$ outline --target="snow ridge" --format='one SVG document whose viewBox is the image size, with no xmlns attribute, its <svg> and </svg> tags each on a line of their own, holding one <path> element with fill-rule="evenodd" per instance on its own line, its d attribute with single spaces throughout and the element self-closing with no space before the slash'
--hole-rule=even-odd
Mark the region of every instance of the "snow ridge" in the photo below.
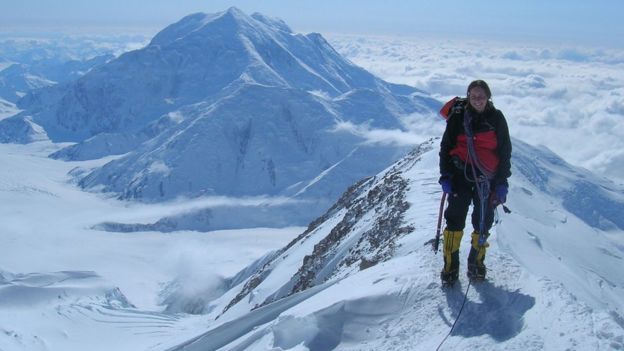
<svg viewBox="0 0 624 351">
<path fill-rule="evenodd" d="M 224 350 L 260 350 L 270 348 L 294 349 L 297 345 L 308 350 L 334 349 L 393 350 L 436 348 L 456 317 L 463 300 L 465 282 L 460 278 L 459 287 L 441 290 L 438 278 L 442 258 L 432 254 L 430 245 L 439 199 L 436 140 L 431 140 L 376 176 L 363 179 L 348 190 L 330 210 L 309 225 L 308 229 L 282 249 L 270 255 L 255 271 L 245 269 L 246 280 L 210 303 L 217 327 L 173 350 L 200 349 L 209 345 Z M 621 297 L 624 278 L 617 270 L 624 257 L 624 251 L 610 235 L 564 209 L 565 187 L 581 179 L 593 184 L 604 182 L 583 169 L 567 176 L 569 183 L 559 183 L 555 177 L 571 167 L 547 151 L 514 140 L 513 173 L 508 205 L 514 212 L 501 218 L 493 230 L 487 258 L 489 280 L 471 288 L 461 319 L 447 344 L 449 348 L 532 350 L 551 348 L 607 349 L 624 347 Z M 624 192 L 613 184 L 603 183 L 606 193 L 586 200 L 599 202 L 605 194 L 616 201 Z M 464 243 L 461 260 L 466 260 L 469 244 Z M 307 294 L 293 306 L 289 300 Z M 522 162 L 527 159 L 541 160 L 530 165 Z M 533 176 L 549 169 L 542 178 Z"/>
<path fill-rule="evenodd" d="M 400 175 L 405 169 L 419 160 L 420 155 L 432 148 L 432 141 L 418 147 L 398 163 L 377 177 L 363 179 L 348 189 L 334 205 L 322 216 L 311 223 L 306 231 L 284 248 L 276 253 L 274 257 L 248 279 L 238 294 L 225 308 L 224 313 L 261 285 L 264 281 L 286 257 L 300 250 L 302 245 L 312 250 L 303 257 L 298 269 L 286 283 L 252 308 L 256 308 L 329 281 L 343 278 L 355 272 L 369 268 L 387 260 L 393 256 L 398 240 L 415 229 L 411 225 L 405 225 L 404 214 L 410 205 L 404 200 L 408 181 Z"/>
</svg>

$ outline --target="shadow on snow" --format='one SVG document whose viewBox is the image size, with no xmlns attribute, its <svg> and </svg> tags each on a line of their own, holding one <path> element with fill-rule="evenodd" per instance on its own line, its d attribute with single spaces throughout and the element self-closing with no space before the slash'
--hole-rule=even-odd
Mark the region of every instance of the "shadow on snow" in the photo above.
<svg viewBox="0 0 624 351">
<path fill-rule="evenodd" d="M 487 334 L 499 342 L 509 340 L 520 333 L 524 325 L 523 315 L 535 305 L 535 298 L 529 295 L 523 294 L 518 291 L 508 291 L 489 282 L 485 281 L 471 285 L 479 293 L 480 301 L 474 301 L 474 294 L 469 294 L 463 310 L 452 334 L 454 336 L 473 337 Z M 448 305 L 451 310 L 451 317 L 445 316 L 442 306 L 438 310 L 440 315 L 450 327 L 459 313 L 464 298 L 465 290 L 458 281 L 455 287 L 448 289 L 446 296 Z"/>
</svg>

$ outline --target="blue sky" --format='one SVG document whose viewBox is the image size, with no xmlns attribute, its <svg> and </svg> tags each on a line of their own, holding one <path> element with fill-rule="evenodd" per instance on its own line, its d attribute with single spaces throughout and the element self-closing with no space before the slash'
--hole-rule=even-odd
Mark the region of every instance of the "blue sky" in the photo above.
<svg viewBox="0 0 624 351">
<path fill-rule="evenodd" d="M 235 1 L 213 0 L 152 0 L 148 1 L 128 0 L 1 0 L 0 31 L 27 32 L 58 30 L 81 33 L 94 31 L 104 33 L 134 31 L 151 34 L 186 15 L 195 12 L 217 12 L 235 6 L 249 13 L 258 11 L 270 16 L 282 18 L 297 32 L 307 32 L 394 35 L 412 36 L 435 35 L 459 37 L 492 37 L 500 39 L 578 43 L 600 46 L 623 46 L 624 26 L 618 14 L 624 13 L 624 0 L 534 0 L 512 1 L 482 0 L 443 0 L 437 1 L 393 0 L 319 0 L 313 1 L 287 0 L 247 0 Z"/>
</svg>

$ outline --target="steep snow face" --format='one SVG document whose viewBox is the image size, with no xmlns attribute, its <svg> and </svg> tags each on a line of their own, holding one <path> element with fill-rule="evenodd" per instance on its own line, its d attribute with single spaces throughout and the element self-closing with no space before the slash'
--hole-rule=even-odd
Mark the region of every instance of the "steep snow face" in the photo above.
<svg viewBox="0 0 624 351">
<path fill-rule="evenodd" d="M 325 185 L 326 192 L 329 180 L 318 179 L 310 184 L 323 171 L 328 170 L 321 178 L 328 178 L 338 182 L 333 192 L 334 199 L 353 180 L 377 172 L 388 160 L 400 155 L 400 148 L 360 144 L 365 140 L 349 133 L 334 130 L 337 116 L 327 104 L 332 105 L 333 101 L 325 102 L 308 93 L 295 90 L 270 88 L 258 85 L 246 85 L 228 98 L 211 105 L 204 104 L 180 111 L 183 119 L 139 147 L 136 151 L 93 172 L 80 182 L 83 187 L 104 186 L 104 190 L 121 193 L 123 198 L 154 200 L 170 199 L 176 196 L 222 195 L 237 196 L 290 194 L 313 195 L 315 187 Z M 338 172 L 342 163 L 350 163 L 353 176 Z M 386 126 L 399 128 L 399 122 L 385 121 Z M 164 164 L 165 168 L 151 167 L 154 163 Z M 366 155 L 370 157 L 367 163 L 361 158 Z M 336 110 L 344 104 L 335 103 Z"/>
<path fill-rule="evenodd" d="M 351 108 L 360 102 L 358 95 L 329 100 L 298 90 L 252 85 L 246 85 L 229 97 L 213 104 L 200 104 L 163 117 L 157 124 L 168 126 L 160 134 L 139 146 L 132 152 L 81 177 L 80 184 L 83 188 L 97 189 L 120 194 L 121 198 L 152 202 L 170 200 L 183 196 L 190 198 L 205 196 L 281 196 L 293 199 L 290 204 L 270 208 L 260 216 L 252 209 L 236 208 L 210 209 L 208 213 L 196 213 L 203 221 L 193 220 L 189 217 L 165 219 L 169 226 L 155 225 L 150 228 L 160 228 L 168 231 L 182 228 L 206 230 L 254 225 L 304 225 L 320 214 L 355 180 L 377 172 L 405 152 L 406 147 L 364 144 L 364 138 L 336 129 L 338 110 Z M 382 127 L 401 128 L 397 120 L 378 121 Z M 94 137 L 89 143 L 102 143 L 114 147 L 101 137 Z M 382 104 L 374 113 L 389 114 L 389 109 Z M 103 228 L 114 229 L 123 227 L 107 225 Z M 369 116 L 367 112 L 354 118 Z M 139 138 L 146 134 L 138 133 Z"/>
<path fill-rule="evenodd" d="M 218 317 L 216 326 L 208 332 L 174 349 L 260 350 L 270 348 L 294 349 L 295 345 L 307 350 L 351 348 L 401 350 L 437 347 L 448 331 L 462 304 L 465 282 L 461 279 L 458 287 L 440 291 L 439 276 L 443 258 L 431 252 L 430 240 L 433 236 L 440 193 L 437 181 L 437 141 L 429 141 L 375 177 L 365 179 L 351 187 L 327 213 L 312 223 L 304 233 L 252 270 L 245 270 L 243 282 L 210 303 L 209 317 Z M 583 170 L 573 168 L 544 148 L 535 148 L 514 139 L 513 173 L 508 205 L 513 214 L 501 214 L 493 231 L 487 256 L 488 282 L 473 285 L 456 330 L 447 343 L 449 348 L 500 348 L 515 350 L 555 348 L 606 349 L 623 347 L 624 277 L 620 269 L 624 256 L 621 228 L 606 232 L 565 209 L 568 191 L 575 192 L 574 185 L 581 180 L 590 184 L 602 184 L 603 193 L 586 194 L 583 201 L 591 203 L 596 215 L 609 219 L 609 209 L 599 208 L 605 195 L 621 207 L 624 190 Z M 461 261 L 467 258 L 469 244 L 464 240 Z M 535 159 L 534 164 L 523 163 L 527 159 Z M 566 174 L 564 182 L 555 175 Z"/>
</svg>

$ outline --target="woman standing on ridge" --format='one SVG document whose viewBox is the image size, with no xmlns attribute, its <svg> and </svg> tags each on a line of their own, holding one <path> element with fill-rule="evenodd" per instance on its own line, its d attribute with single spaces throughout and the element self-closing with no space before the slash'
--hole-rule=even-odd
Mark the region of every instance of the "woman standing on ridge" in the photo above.
<svg viewBox="0 0 624 351">
<path fill-rule="evenodd" d="M 459 250 L 469 206 L 473 203 L 471 246 L 468 261 L 468 277 L 472 279 L 485 279 L 486 269 L 484 262 L 489 231 L 492 226 L 494 217 L 494 208 L 499 204 L 505 203 L 508 189 L 507 178 L 511 175 L 510 162 L 512 147 L 507 124 L 503 113 L 495 108 L 491 100 L 492 95 L 489 86 L 482 80 L 475 80 L 468 85 L 465 108 L 454 108 L 448 117 L 445 131 L 441 141 L 440 156 L 440 183 L 444 192 L 448 194 L 448 206 L 444 214 L 446 227 L 443 233 L 444 243 L 444 268 L 441 274 L 442 282 L 451 284 L 458 279 L 459 265 Z"/>
</svg>

